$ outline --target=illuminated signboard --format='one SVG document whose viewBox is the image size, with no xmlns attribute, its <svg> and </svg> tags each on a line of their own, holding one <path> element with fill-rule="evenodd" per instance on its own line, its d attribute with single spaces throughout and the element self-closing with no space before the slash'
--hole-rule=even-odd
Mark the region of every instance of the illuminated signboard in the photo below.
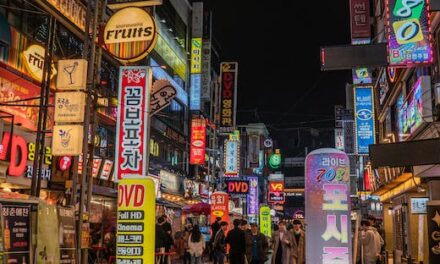
<svg viewBox="0 0 440 264">
<path fill-rule="evenodd" d="M 350 0 L 350 8 L 351 28 L 351 32 L 352 44 L 357 44 L 363 41 L 369 41 L 371 35 L 370 16 L 369 12 L 370 12 L 369 0 Z"/>
<path fill-rule="evenodd" d="M 308 236 L 306 242 L 306 263 L 319 263 L 328 264 L 335 263 L 348 264 L 352 263 L 352 248 L 350 212 L 351 212 L 349 177 L 349 160 L 347 156 L 344 152 L 334 149 L 319 149 L 310 153 L 306 158 L 305 173 L 306 171 L 305 194 L 305 207 Z"/>
<path fill-rule="evenodd" d="M 52 150 L 54 156 L 77 156 L 82 153 L 83 125 L 56 125 L 53 127 Z"/>
<path fill-rule="evenodd" d="M 200 110 L 201 108 L 201 74 L 191 74 L 191 78 L 190 95 L 190 110 Z"/>
<path fill-rule="evenodd" d="M 247 212 L 248 216 L 253 216 L 258 217 L 259 195 L 258 177 L 252 176 L 248 176 L 250 177 L 247 177 L 249 181 L 249 192 L 247 196 Z"/>
<path fill-rule="evenodd" d="M 57 82 L 56 86 L 58 90 L 86 90 L 87 72 L 87 60 L 81 59 L 74 60 L 58 60 L 58 69 Z"/>
<path fill-rule="evenodd" d="M 107 2 L 107 6 L 112 9 L 116 9 L 133 6 L 139 7 L 150 6 L 158 5 L 162 5 L 163 0 L 108 0 Z"/>
<path fill-rule="evenodd" d="M 158 36 L 156 45 L 155 45 L 154 49 L 167 63 L 176 73 L 180 78 L 185 79 L 186 79 L 186 63 L 184 57 L 180 56 L 178 52 L 168 43 L 168 40 L 166 36 L 160 33 Z"/>
<path fill-rule="evenodd" d="M 240 142 L 236 140 L 225 140 L 224 147 L 224 176 L 229 177 L 238 177 L 240 165 L 240 159 L 239 161 L 240 153 L 239 149 L 240 143 Z"/>
<path fill-rule="evenodd" d="M 205 120 L 198 118 L 192 120 L 191 133 L 190 157 L 190 164 L 197 165 L 201 165 L 205 163 L 205 156 L 206 148 L 205 150 L 206 140 L 206 124 Z"/>
<path fill-rule="evenodd" d="M 62 14 L 71 22 L 83 31 L 85 31 L 86 19 L 86 14 L 87 10 L 85 6 L 82 2 L 81 0 L 59 1 L 61 0 L 46 0 L 46 2 L 50 3 L 52 6 Z"/>
<path fill-rule="evenodd" d="M 146 140 L 148 128 L 148 120 L 147 116 L 149 111 L 149 107 L 148 102 L 150 94 L 150 88 L 151 72 L 148 67 L 142 66 L 126 66 L 120 68 L 119 80 L 118 109 L 118 114 L 116 130 L 116 141 L 115 172 L 118 179 L 122 179 L 125 175 L 147 175 L 146 166 L 147 168 L 147 162 L 146 158 L 148 141 Z"/>
<path fill-rule="evenodd" d="M 154 181 L 148 178 L 140 179 L 126 179 L 119 180 L 118 189 L 117 218 L 116 251 L 116 263 L 155 263 L 155 247 L 153 242 L 155 239 L 155 217 L 150 217 L 155 215 L 156 205 L 155 186 Z"/>
<path fill-rule="evenodd" d="M 271 221 L 272 223 L 271 219 L 270 210 L 269 206 L 265 205 L 264 205 L 260 207 L 260 232 L 264 234 L 267 237 L 272 237 L 271 234 L 272 236 L 271 230 L 272 232 Z"/>
<path fill-rule="evenodd" d="M 236 197 L 237 196 L 246 197 L 249 192 L 249 181 L 245 180 L 226 180 L 227 190 L 228 194 L 229 194 Z"/>
<path fill-rule="evenodd" d="M 336 128 L 335 131 L 335 148 L 339 150 L 344 151 L 344 132 L 342 128 Z"/>
<path fill-rule="evenodd" d="M 193 38 L 191 44 L 191 74 L 199 74 L 201 73 L 202 53 L 202 38 Z"/>
<path fill-rule="evenodd" d="M 228 222 L 229 218 L 229 198 L 227 193 L 223 192 L 213 192 L 211 196 L 211 202 L 210 200 L 211 210 L 211 223 L 215 221 L 217 217 L 221 217 L 221 221 L 225 221 Z"/>
<path fill-rule="evenodd" d="M 157 30 L 155 22 L 152 16 L 145 10 L 141 8 L 129 7 L 120 10 L 113 14 L 108 21 L 103 31 L 103 38 L 105 47 L 109 53 L 119 60 L 125 62 L 134 62 L 143 59 L 154 48 L 157 38 Z"/>
<path fill-rule="evenodd" d="M 416 0 L 412 1 L 402 0 L 388 0 L 386 5 L 387 17 L 387 29 L 386 33 L 388 41 L 388 60 L 390 65 L 395 66 L 414 66 L 414 64 L 427 63 L 431 63 L 433 59 L 432 45 L 430 32 L 429 7 L 429 0 Z"/>
<path fill-rule="evenodd" d="M 284 185 L 284 181 L 269 181 L 269 185 L 268 200 L 269 203 L 279 204 L 283 204 L 285 200 Z"/>
<path fill-rule="evenodd" d="M 406 139 L 412 134 L 425 122 L 432 122 L 432 114 L 431 97 L 430 88 L 431 84 L 430 80 L 430 76 L 421 76 L 412 87 L 412 89 L 410 93 L 402 104 L 398 112 L 399 134 L 399 138 L 401 141 Z"/>
<path fill-rule="evenodd" d="M 81 92 L 56 92 L 55 95 L 55 101 L 54 122 L 83 122 L 84 118 L 85 102 L 86 100 L 85 93 Z"/>
<path fill-rule="evenodd" d="M 353 84 L 371 84 L 372 82 L 372 76 L 371 71 L 367 68 L 357 68 L 352 70 L 352 74 Z"/>
<path fill-rule="evenodd" d="M 35 44 L 28 46 L 28 48 L 22 52 L 22 56 L 25 66 L 27 70 L 27 73 L 31 75 L 31 77 L 40 82 L 42 82 L 44 65 L 45 49 L 43 46 Z M 57 74 L 57 70 L 53 64 L 51 64 L 51 79 Z"/>
<path fill-rule="evenodd" d="M 237 89 L 238 62 L 221 62 L 221 92 L 220 113 L 219 111 L 220 119 L 220 130 L 224 132 L 229 132 L 233 131 L 236 123 L 236 111 Z"/>
<path fill-rule="evenodd" d="M 356 148 L 355 150 L 357 154 L 362 155 L 368 154 L 370 145 L 375 143 L 375 120 L 374 107 L 373 86 L 356 86 L 354 89 L 355 122 L 356 140 Z"/>
</svg>

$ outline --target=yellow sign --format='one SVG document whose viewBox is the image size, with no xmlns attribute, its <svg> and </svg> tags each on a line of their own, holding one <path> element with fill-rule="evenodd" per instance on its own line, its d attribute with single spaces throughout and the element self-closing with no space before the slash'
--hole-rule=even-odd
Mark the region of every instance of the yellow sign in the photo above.
<svg viewBox="0 0 440 264">
<path fill-rule="evenodd" d="M 105 47 L 113 56 L 122 61 L 127 62 L 132 62 L 137 61 L 143 58 L 154 48 L 157 38 L 157 30 L 155 22 L 153 18 L 146 10 L 135 7 L 129 7 L 120 10 L 113 14 L 108 21 L 104 29 L 102 38 L 103 38 Z"/>
<path fill-rule="evenodd" d="M 164 37 L 162 37 L 159 33 L 158 37 L 157 42 L 154 49 L 176 73 L 180 77 L 184 80 L 186 79 L 186 64 L 185 59 L 178 55 L 178 54 L 170 45 Z"/>
<path fill-rule="evenodd" d="M 109 0 L 107 1 L 107 5 L 110 9 L 114 9 L 113 10 L 131 6 L 141 7 L 148 6 L 162 5 L 163 0 Z"/>
<path fill-rule="evenodd" d="M 85 5 L 79 0 L 59 1 L 61 0 L 45 0 L 48 2 L 57 10 L 62 14 L 70 21 L 83 31 L 85 31 L 86 19 L 86 10 L 87 12 Z"/>
<path fill-rule="evenodd" d="M 52 152 L 53 156 L 77 156 L 82 153 L 83 131 L 83 125 L 54 125 L 53 129 L 52 148 Z"/>
<path fill-rule="evenodd" d="M 118 186 L 118 201 L 117 224 L 117 236 L 116 263 L 127 263 L 146 264 L 155 263 L 155 186 L 153 180 L 146 177 L 140 178 L 125 178 L 120 180 Z"/>
<path fill-rule="evenodd" d="M 87 60 L 81 59 L 76 59 L 74 60 L 60 60 L 58 63 L 57 89 L 62 90 L 86 90 L 87 72 Z"/>
<path fill-rule="evenodd" d="M 193 38 L 191 44 L 192 42 L 191 49 L 191 74 L 194 74 L 201 73 L 202 59 L 202 38 Z"/>
<path fill-rule="evenodd" d="M 54 122 L 83 122 L 84 118 L 84 111 L 86 98 L 85 93 L 81 92 L 58 92 L 55 96 L 55 101 Z"/>
<path fill-rule="evenodd" d="M 260 232 L 264 234 L 265 236 L 270 237 L 271 237 L 272 234 L 271 233 L 272 228 L 271 227 L 271 221 L 270 208 L 267 206 L 265 205 L 260 207 Z"/>
<path fill-rule="evenodd" d="M 38 81 L 41 82 L 43 78 L 44 60 L 45 52 L 45 48 L 40 45 L 35 44 L 30 46 L 24 51 L 23 50 L 22 56 L 24 63 L 25 66 L 27 70 L 32 77 L 33 78 Z M 57 73 L 57 72 L 53 64 L 52 63 L 51 76 L 51 80 Z"/>
</svg>

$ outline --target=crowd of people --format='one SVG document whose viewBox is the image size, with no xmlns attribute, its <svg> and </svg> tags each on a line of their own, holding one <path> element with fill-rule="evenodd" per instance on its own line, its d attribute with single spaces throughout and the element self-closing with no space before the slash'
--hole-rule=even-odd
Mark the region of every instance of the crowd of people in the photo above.
<svg viewBox="0 0 440 264">
<path fill-rule="evenodd" d="M 301 220 L 295 220 L 291 223 L 279 222 L 273 229 L 272 237 L 267 237 L 259 231 L 259 226 L 255 223 L 250 224 L 244 219 L 233 219 L 233 228 L 229 228 L 229 223 L 217 218 L 211 225 L 211 238 L 207 241 L 197 225 L 187 224 L 184 230 L 175 233 L 173 239 L 171 225 L 167 222 L 165 217 L 158 217 L 156 227 L 156 251 L 166 253 L 172 250 L 173 254 L 165 254 L 157 264 L 168 263 L 168 258 L 172 257 L 173 263 L 194 264 L 208 263 L 221 264 L 227 263 L 232 264 L 262 264 L 266 263 L 279 264 L 305 264 L 306 260 L 305 252 L 306 236 Z M 384 242 L 383 236 L 374 216 L 362 221 L 358 239 L 358 246 L 357 263 L 368 264 L 378 264 L 383 263 Z"/>
</svg>

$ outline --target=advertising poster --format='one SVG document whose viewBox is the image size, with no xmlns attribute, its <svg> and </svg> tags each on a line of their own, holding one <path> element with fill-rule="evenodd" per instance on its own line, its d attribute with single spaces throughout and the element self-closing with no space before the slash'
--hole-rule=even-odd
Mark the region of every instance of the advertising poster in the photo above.
<svg viewBox="0 0 440 264">
<path fill-rule="evenodd" d="M 155 228 L 155 189 L 154 182 L 148 178 L 125 178 L 120 181 L 118 187 L 117 224 L 117 234 L 116 263 L 155 263 Z"/>
<path fill-rule="evenodd" d="M 211 196 L 211 219 L 210 223 L 213 223 L 217 217 L 222 217 L 221 221 L 225 221 L 228 222 L 229 218 L 229 198 L 227 193 L 223 192 L 214 192 Z"/>
<path fill-rule="evenodd" d="M 391 66 L 415 66 L 415 64 L 427 63 L 431 63 L 433 59 L 433 54 L 431 36 L 429 31 L 430 26 L 429 11 L 429 0 L 423 0 L 411 1 L 403 0 L 386 0 L 387 20 L 387 28 L 386 33 L 388 41 L 388 61 Z"/>
<path fill-rule="evenodd" d="M 239 172 L 240 168 L 240 159 L 239 161 L 240 153 L 240 142 L 236 140 L 225 140 L 224 147 L 224 176 L 227 177 L 238 177 Z"/>
<path fill-rule="evenodd" d="M 57 210 L 56 206 L 47 204 L 42 202 L 38 207 L 38 228 L 36 256 L 37 260 L 37 264 L 55 264 L 60 263 L 60 246 L 58 238 L 59 237 L 58 222 L 58 217 Z"/>
<path fill-rule="evenodd" d="M 119 83 L 118 106 L 118 114 L 116 130 L 116 143 L 115 168 L 115 173 L 118 179 L 122 179 L 127 175 L 148 175 L 146 170 L 147 164 L 146 156 L 147 150 L 146 139 L 148 132 L 148 120 L 150 89 L 152 77 L 148 67 L 142 66 L 129 66 L 125 67 L 120 67 Z"/>
<path fill-rule="evenodd" d="M 268 237 L 272 237 L 272 232 L 271 234 L 272 229 L 271 224 L 271 219 L 270 210 L 269 206 L 265 205 L 264 205 L 260 207 L 260 232 L 264 234 L 264 235 Z"/>
<path fill-rule="evenodd" d="M 259 200 L 259 192 L 258 181 L 258 177 L 253 176 L 249 176 L 248 178 L 249 184 L 249 192 L 247 198 L 247 212 L 248 216 L 254 218 L 258 218 Z"/>
<path fill-rule="evenodd" d="M 195 165 L 201 165 L 205 163 L 205 159 L 206 131 L 206 125 L 205 120 L 200 118 L 192 119 L 191 134 L 190 157 L 190 164 Z"/>
<path fill-rule="evenodd" d="M 75 264 L 76 247 L 75 238 L 75 213 L 74 208 L 58 207 L 58 228 L 59 232 L 58 237 L 60 248 L 60 263 L 69 264 Z"/>
<path fill-rule="evenodd" d="M 31 209 L 30 205 L 6 204 L 8 205 L 3 204 L 2 208 L 4 241 L 4 257 L 7 263 L 22 264 L 30 263 L 29 255 L 30 253 L 30 239 L 31 235 L 30 224 L 30 219 Z"/>
<path fill-rule="evenodd" d="M 430 201 L 427 205 L 427 221 L 428 233 L 429 259 L 428 263 L 440 263 L 440 203 L 436 201 Z"/>
<path fill-rule="evenodd" d="M 369 145 L 375 144 L 375 125 L 374 121 L 375 117 L 374 111 L 374 107 L 373 86 L 356 86 L 354 89 L 354 100 L 355 114 L 356 150 L 357 155 L 367 155 L 369 151 Z"/>
<path fill-rule="evenodd" d="M 334 149 L 327 148 L 313 151 L 306 157 L 305 172 L 306 177 L 305 190 L 305 207 L 307 228 L 306 253 L 306 263 L 324 263 L 328 264 L 333 263 L 348 264 L 352 264 L 352 248 L 350 212 L 351 208 L 350 198 L 349 177 L 349 160 L 347 156 L 344 152 Z"/>
</svg>

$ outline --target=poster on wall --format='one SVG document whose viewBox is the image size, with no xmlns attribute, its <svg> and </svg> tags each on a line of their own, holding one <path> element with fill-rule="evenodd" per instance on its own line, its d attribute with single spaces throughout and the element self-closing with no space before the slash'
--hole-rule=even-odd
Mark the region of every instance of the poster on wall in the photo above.
<svg viewBox="0 0 440 264">
<path fill-rule="evenodd" d="M 373 86 L 354 86 L 354 101 L 355 115 L 356 149 L 356 154 L 361 155 L 367 155 L 369 151 L 369 145 L 375 144 L 375 118 L 374 107 Z"/>
<path fill-rule="evenodd" d="M 37 256 L 37 264 L 58 263 L 60 259 L 60 248 L 59 239 L 58 221 L 58 217 L 57 213 L 56 206 L 47 204 L 42 202 L 38 206 L 38 228 L 36 256 Z"/>
<path fill-rule="evenodd" d="M 350 200 L 349 161 L 348 157 L 344 152 L 334 149 L 327 148 L 313 151 L 306 157 L 305 172 L 306 177 L 305 188 L 305 206 L 307 229 L 308 231 L 306 243 L 306 263 L 335 263 L 348 264 L 352 263 L 352 241 L 350 237 L 351 231 L 351 223 L 350 219 L 351 205 Z"/>
<path fill-rule="evenodd" d="M 432 37 L 430 33 L 429 0 L 406 1 L 406 0 L 386 0 L 387 20 L 387 27 L 386 34 L 388 41 L 388 61 L 391 66 L 395 66 L 410 67 L 419 64 L 427 64 L 432 63 L 433 59 Z"/>
<path fill-rule="evenodd" d="M 30 240 L 31 236 L 30 223 L 31 207 L 30 205 L 8 204 L 2 204 L 3 227 L 4 249 L 4 257 L 7 263 L 12 263 L 23 264 L 30 263 L 29 255 L 30 253 Z"/>
<path fill-rule="evenodd" d="M 149 120 L 148 116 L 149 108 L 149 93 L 152 79 L 151 72 L 148 67 L 142 66 L 129 66 L 125 67 L 120 67 L 119 81 L 118 108 L 118 114 L 116 130 L 116 139 L 115 172 L 119 180 L 129 175 L 147 175 L 147 162 L 146 158 L 147 148 L 146 139 L 148 132 L 148 124 Z"/>
<path fill-rule="evenodd" d="M 59 234 L 58 238 L 60 246 L 60 263 L 71 264 L 75 264 L 76 248 L 76 244 L 75 239 L 76 235 L 75 228 L 75 213 L 74 208 L 58 207 L 58 226 Z"/>
</svg>

